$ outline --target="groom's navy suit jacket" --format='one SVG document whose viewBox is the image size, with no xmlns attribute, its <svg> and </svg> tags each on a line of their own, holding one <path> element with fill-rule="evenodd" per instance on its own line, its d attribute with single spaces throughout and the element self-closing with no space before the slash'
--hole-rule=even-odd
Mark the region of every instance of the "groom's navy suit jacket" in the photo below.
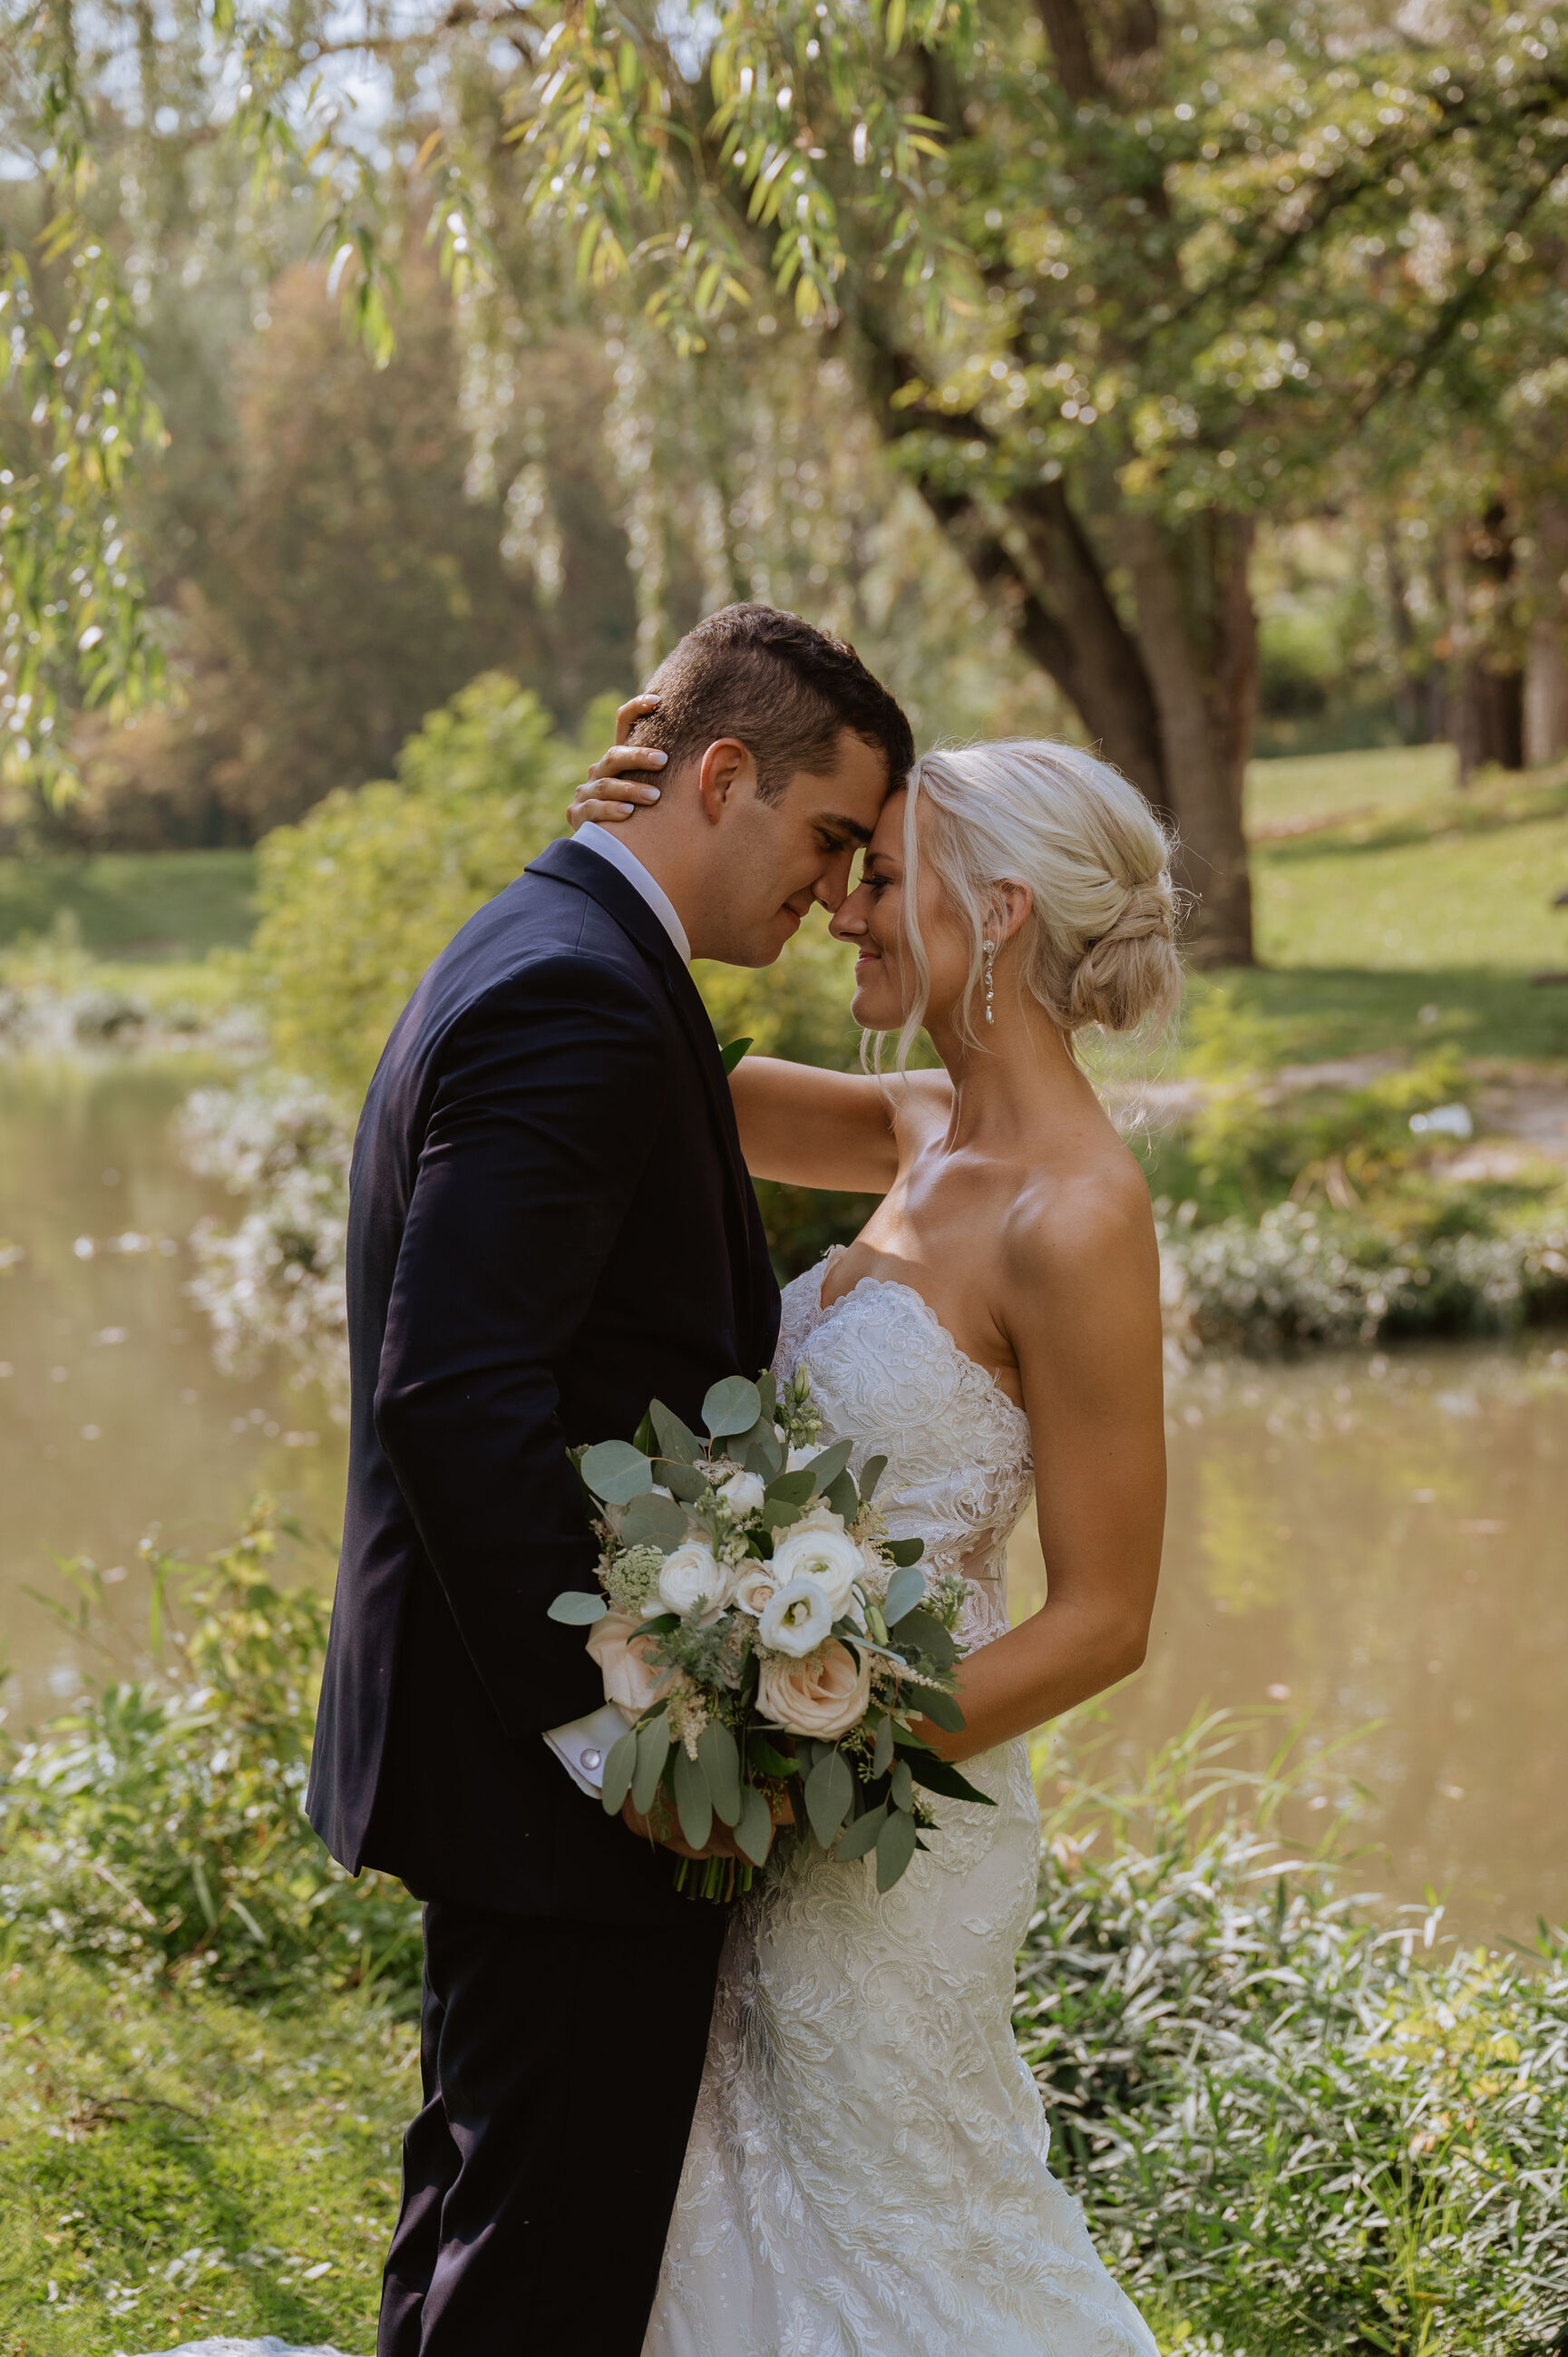
<svg viewBox="0 0 1568 2357">
<path fill-rule="evenodd" d="M 308 1814 L 338 1861 L 392 1870 L 421 1898 L 628 1924 L 672 1920 L 679 1911 L 668 1854 L 640 1843 L 574 1785 L 541 1732 L 599 1706 L 604 1692 L 580 1631 L 550 1621 L 545 1607 L 565 1587 L 590 1588 L 596 1553 L 567 1445 L 631 1435 L 654 1394 L 695 1425 L 706 1389 L 723 1374 L 754 1373 L 772 1357 L 779 1303 L 714 1036 L 696 989 L 659 920 L 619 871 L 588 847 L 559 842 L 475 916 L 426 974 L 393 1030 L 368 1093 L 352 1158 L 348 1273 L 352 1400 L 347 1517 L 312 1767 Z"/>
</svg>

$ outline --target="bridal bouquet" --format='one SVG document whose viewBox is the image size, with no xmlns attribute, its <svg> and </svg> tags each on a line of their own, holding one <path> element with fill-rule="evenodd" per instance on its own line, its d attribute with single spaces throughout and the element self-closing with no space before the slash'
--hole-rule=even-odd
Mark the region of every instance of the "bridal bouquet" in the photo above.
<svg viewBox="0 0 1568 2357">
<path fill-rule="evenodd" d="M 878 1888 L 886 1891 L 903 1875 L 932 1819 L 927 1792 L 984 1803 L 987 1798 L 922 1740 L 910 1722 L 921 1717 L 950 1731 L 964 1725 L 953 1691 L 962 1577 L 925 1575 L 920 1540 L 889 1540 L 873 1498 L 886 1458 L 871 1458 L 855 1484 L 847 1440 L 819 1449 L 820 1421 L 804 1369 L 782 1390 L 771 1375 L 720 1381 L 703 1401 L 702 1438 L 656 1400 L 632 1443 L 611 1439 L 576 1456 L 603 1549 L 596 1569 L 601 1596 L 570 1589 L 548 1608 L 554 1620 L 588 1627 L 587 1646 L 602 1672 L 606 1695 L 631 1722 L 605 1759 L 603 1806 L 618 1814 L 628 1794 L 643 1816 L 670 1810 L 693 1850 L 708 1844 L 715 1817 L 731 1831 L 740 1857 L 681 1862 L 676 1881 L 717 1900 L 746 1887 L 768 1857 L 778 1822 L 843 1860 L 875 1854 Z"/>
</svg>

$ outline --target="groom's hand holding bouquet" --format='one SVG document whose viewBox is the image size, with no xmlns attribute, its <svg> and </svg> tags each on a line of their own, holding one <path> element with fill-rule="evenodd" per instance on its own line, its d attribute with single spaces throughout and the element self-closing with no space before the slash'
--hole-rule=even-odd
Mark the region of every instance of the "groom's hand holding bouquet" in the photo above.
<svg viewBox="0 0 1568 2357">
<path fill-rule="evenodd" d="M 717 1900 L 746 1888 L 783 1826 L 843 1861 L 875 1854 L 877 1886 L 886 1891 L 905 1873 L 931 1819 L 928 1792 L 983 1803 L 988 1799 L 920 1738 L 916 1718 L 955 1731 L 964 1724 L 953 1694 L 961 1577 L 926 1577 L 919 1539 L 889 1540 L 874 1496 L 886 1459 L 869 1458 L 855 1482 L 848 1439 L 819 1449 L 820 1422 L 803 1370 L 782 1392 L 771 1375 L 720 1381 L 703 1401 L 702 1438 L 656 1400 L 633 1442 L 606 1441 L 576 1457 L 602 1551 L 596 1571 L 601 1594 L 568 1589 L 548 1608 L 555 1620 L 584 1625 L 609 1700 L 629 1723 L 604 1761 L 603 1803 L 677 1850 L 679 1886 Z"/>
</svg>

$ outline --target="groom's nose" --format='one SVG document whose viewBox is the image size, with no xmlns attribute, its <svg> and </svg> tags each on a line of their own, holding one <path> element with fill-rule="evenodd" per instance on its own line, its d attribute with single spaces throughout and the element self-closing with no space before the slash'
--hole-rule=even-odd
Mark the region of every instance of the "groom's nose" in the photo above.
<svg viewBox="0 0 1568 2357">
<path fill-rule="evenodd" d="M 813 899 L 831 912 L 836 913 L 849 896 L 849 879 L 856 847 L 851 846 L 833 856 L 818 878 L 812 891 Z"/>
</svg>

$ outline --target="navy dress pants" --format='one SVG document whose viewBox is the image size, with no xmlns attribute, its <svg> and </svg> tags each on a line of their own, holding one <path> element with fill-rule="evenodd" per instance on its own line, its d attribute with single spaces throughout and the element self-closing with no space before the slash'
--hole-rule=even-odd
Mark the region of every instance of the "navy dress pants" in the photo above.
<svg viewBox="0 0 1568 2357">
<path fill-rule="evenodd" d="M 402 2209 L 385 2269 L 377 2357 L 639 2357 L 702 2074 L 725 1911 L 700 1901 L 677 1927 L 627 1928 L 514 1916 L 434 1899 L 424 1908 L 425 1956 L 421 2050 L 424 2105 L 403 2139 Z"/>
</svg>

